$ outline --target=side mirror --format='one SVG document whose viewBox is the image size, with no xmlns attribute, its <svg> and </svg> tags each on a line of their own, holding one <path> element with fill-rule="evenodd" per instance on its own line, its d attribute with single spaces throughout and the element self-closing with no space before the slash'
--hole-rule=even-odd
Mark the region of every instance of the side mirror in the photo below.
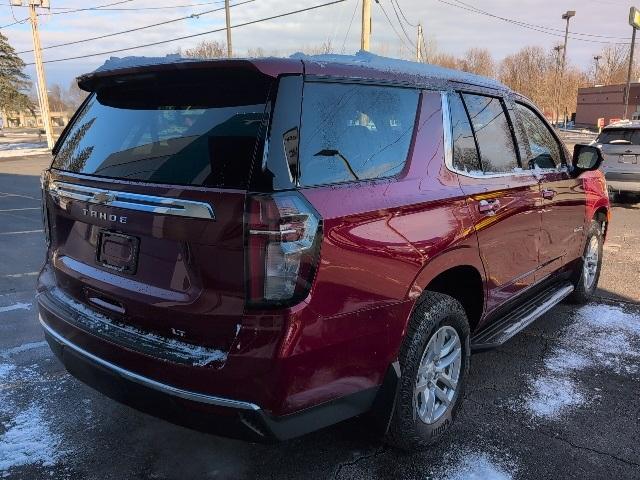
<svg viewBox="0 0 640 480">
<path fill-rule="evenodd" d="M 572 162 L 572 171 L 575 176 L 577 176 L 584 172 L 597 170 L 603 161 L 603 157 L 600 148 L 591 145 L 581 144 L 575 144 Z"/>
</svg>

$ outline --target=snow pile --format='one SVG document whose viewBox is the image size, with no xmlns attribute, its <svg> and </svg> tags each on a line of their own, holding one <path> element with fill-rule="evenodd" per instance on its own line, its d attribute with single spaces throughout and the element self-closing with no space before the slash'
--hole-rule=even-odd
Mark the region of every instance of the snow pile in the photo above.
<svg viewBox="0 0 640 480">
<path fill-rule="evenodd" d="M 9 312 L 9 311 L 18 310 L 30 310 L 32 305 L 31 303 L 22 303 L 20 302 L 12 305 L 0 307 L 0 313 Z"/>
<path fill-rule="evenodd" d="M 640 314 L 632 314 L 619 307 L 600 304 L 583 306 L 576 313 L 575 322 L 563 331 L 559 343 L 545 359 L 542 372 L 532 379 L 530 395 L 522 401 L 522 407 L 535 417 L 558 419 L 570 409 L 586 403 L 591 399 L 574 377 L 577 372 L 594 367 L 602 368 L 609 372 L 621 375 L 636 375 L 640 370 Z"/>
<path fill-rule="evenodd" d="M 11 364 L 0 363 L 0 382 L 1 382 L 6 378 L 7 378 L 10 373 L 15 369 L 15 366 Z"/>
<path fill-rule="evenodd" d="M 6 431 L 0 437 L 0 472 L 3 472 L 3 476 L 7 476 L 9 468 L 32 464 L 40 464 L 44 466 L 52 466 L 59 460 L 60 456 L 58 448 L 62 441 L 60 436 L 51 432 L 44 419 L 45 415 L 41 407 L 34 404 L 17 414 L 5 427 Z"/>
<path fill-rule="evenodd" d="M 33 401 L 25 408 L 16 404 L 11 395 L 12 390 L 7 387 L 11 381 L 14 385 L 41 384 L 44 379 L 31 368 L 22 368 L 10 363 L 0 363 L 0 417 L 3 421 L 0 425 L 0 478 L 10 477 L 10 468 L 31 465 L 52 466 L 60 460 L 63 454 L 60 448 L 62 444 L 62 437 L 58 434 L 52 432 L 48 422 L 50 416 L 38 401 Z M 33 342 L 1 352 L 0 358 L 7 358 L 13 354 L 27 351 L 43 342 Z M 41 394 L 36 394 L 34 398 L 42 398 Z"/>
<path fill-rule="evenodd" d="M 509 480 L 513 479 L 517 469 L 515 465 L 510 461 L 506 460 L 498 460 L 491 455 L 479 452 L 472 452 L 459 455 L 457 461 L 440 469 L 441 471 L 433 477 L 437 480 Z"/>
<path fill-rule="evenodd" d="M 7 158 L 48 153 L 50 152 L 47 146 L 46 142 L 38 143 L 24 142 L 8 143 L 2 142 L 0 145 L 0 158 Z"/>
</svg>

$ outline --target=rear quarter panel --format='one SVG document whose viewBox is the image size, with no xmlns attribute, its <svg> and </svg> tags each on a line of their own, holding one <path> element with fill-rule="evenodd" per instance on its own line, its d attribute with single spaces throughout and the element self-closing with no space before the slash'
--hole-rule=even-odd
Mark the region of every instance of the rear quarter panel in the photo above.
<svg viewBox="0 0 640 480">
<path fill-rule="evenodd" d="M 473 225 L 457 177 L 445 167 L 440 92 L 424 92 L 407 164 L 399 178 L 308 188 L 300 190 L 322 216 L 324 229 L 319 269 L 304 313 L 291 320 L 281 351 L 285 377 L 294 376 L 297 380 L 282 395 L 288 411 L 380 384 L 387 368 L 396 358 L 414 302 L 430 279 L 445 269 L 468 260 L 480 265 Z"/>
</svg>

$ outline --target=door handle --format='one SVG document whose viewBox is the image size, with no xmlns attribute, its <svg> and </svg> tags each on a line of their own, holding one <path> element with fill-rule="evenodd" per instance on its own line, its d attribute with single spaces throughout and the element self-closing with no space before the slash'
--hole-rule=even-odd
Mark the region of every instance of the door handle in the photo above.
<svg viewBox="0 0 640 480">
<path fill-rule="evenodd" d="M 556 191 L 549 189 L 544 189 L 546 190 L 542 190 L 542 197 L 545 199 L 551 200 L 552 199 L 556 196 Z"/>
<path fill-rule="evenodd" d="M 478 209 L 480 213 L 489 213 L 487 214 L 495 213 L 500 207 L 500 202 L 498 199 L 488 200 L 479 200 Z"/>
</svg>

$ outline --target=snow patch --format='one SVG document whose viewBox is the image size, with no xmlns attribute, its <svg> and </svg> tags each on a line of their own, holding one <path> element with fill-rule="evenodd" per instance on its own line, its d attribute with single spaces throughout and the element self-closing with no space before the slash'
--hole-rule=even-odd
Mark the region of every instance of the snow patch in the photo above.
<svg viewBox="0 0 640 480">
<path fill-rule="evenodd" d="M 43 411 L 40 406 L 33 404 L 13 418 L 6 427 L 5 433 L 0 436 L 0 472 L 3 472 L 3 478 L 9 475 L 8 470 L 13 467 L 34 464 L 39 464 L 45 466 L 52 466 L 57 462 L 61 455 L 58 448 L 62 441 L 60 436 L 51 432 L 45 420 Z"/>
<path fill-rule="evenodd" d="M 17 310 L 30 310 L 32 305 L 31 303 L 15 303 L 17 304 L 6 306 L 0 307 L 0 313 L 2 313 Z"/>
<path fill-rule="evenodd" d="M 46 341 L 40 341 L 38 342 L 31 342 L 7 349 L 1 352 L 0 353 L 0 357 L 6 358 L 12 355 L 21 353 L 35 349 L 44 347 L 48 345 Z"/>
<path fill-rule="evenodd" d="M 50 151 L 45 143 L 19 142 L 2 142 L 0 145 L 0 158 L 5 158 L 23 156 L 47 153 L 51 152 Z"/>
<path fill-rule="evenodd" d="M 469 454 L 461 455 L 455 464 L 446 466 L 441 470 L 446 470 L 446 473 L 437 474 L 433 479 L 440 480 L 512 480 L 517 469 L 512 462 L 504 460 L 497 460 L 494 456 L 484 453 L 473 452 Z"/>
<path fill-rule="evenodd" d="M 545 359 L 542 371 L 532 379 L 530 395 L 519 404 L 534 417 L 558 419 L 569 410 L 589 402 L 594 397 L 589 397 L 580 386 L 574 374 L 592 367 L 601 368 L 618 375 L 637 375 L 640 370 L 640 313 L 630 313 L 619 307 L 602 304 L 585 305 L 576 312 L 574 323 L 565 328 L 559 339 L 559 345 L 552 349 Z"/>
<path fill-rule="evenodd" d="M 72 308 L 86 320 L 80 317 L 79 321 L 98 334 L 107 335 L 111 332 L 124 332 L 135 337 L 142 346 L 146 340 L 147 345 L 154 346 L 162 345 L 180 357 L 190 361 L 195 366 L 204 366 L 216 362 L 224 362 L 227 358 L 227 353 L 216 349 L 195 345 L 147 332 L 128 324 L 118 323 L 83 304 L 74 300 L 59 289 L 54 289 L 50 292 L 54 297 Z"/>
<path fill-rule="evenodd" d="M 15 369 L 15 365 L 9 364 L 0 363 L 0 382 L 8 377 L 9 373 Z"/>
</svg>

